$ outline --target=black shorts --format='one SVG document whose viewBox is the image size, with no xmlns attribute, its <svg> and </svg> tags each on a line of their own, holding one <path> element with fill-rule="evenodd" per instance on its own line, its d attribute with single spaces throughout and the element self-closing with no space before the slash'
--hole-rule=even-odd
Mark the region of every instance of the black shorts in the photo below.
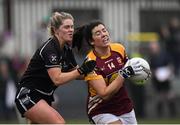
<svg viewBox="0 0 180 125">
<path fill-rule="evenodd" d="M 45 100 L 51 107 L 51 104 L 54 100 L 53 95 L 54 91 L 50 92 L 51 93 L 46 93 L 37 89 L 30 89 L 26 87 L 22 87 L 18 89 L 16 94 L 15 103 L 17 108 L 21 114 L 22 117 L 24 117 L 24 113 L 32 107 L 38 102 L 42 99 Z"/>
</svg>

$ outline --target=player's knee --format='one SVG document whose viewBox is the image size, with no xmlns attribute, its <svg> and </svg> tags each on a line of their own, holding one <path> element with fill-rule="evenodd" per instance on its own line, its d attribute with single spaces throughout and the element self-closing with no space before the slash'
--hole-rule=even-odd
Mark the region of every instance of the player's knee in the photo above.
<svg viewBox="0 0 180 125">
<path fill-rule="evenodd" d="M 53 123 L 54 124 L 66 124 L 65 120 L 62 118 L 61 117 L 57 118 L 56 121 L 54 118 Z"/>
<path fill-rule="evenodd" d="M 63 119 L 59 119 L 61 120 L 57 120 L 55 124 L 66 124 L 65 120 Z"/>
</svg>

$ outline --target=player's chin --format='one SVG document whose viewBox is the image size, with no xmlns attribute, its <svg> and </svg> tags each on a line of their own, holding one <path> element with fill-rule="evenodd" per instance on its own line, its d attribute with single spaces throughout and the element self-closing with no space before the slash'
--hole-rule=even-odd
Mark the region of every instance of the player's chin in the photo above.
<svg viewBox="0 0 180 125">
<path fill-rule="evenodd" d="M 69 43 L 72 43 L 72 38 L 68 38 L 65 40 Z"/>
<path fill-rule="evenodd" d="M 104 47 L 108 47 L 110 44 L 110 42 L 104 42 Z"/>
</svg>

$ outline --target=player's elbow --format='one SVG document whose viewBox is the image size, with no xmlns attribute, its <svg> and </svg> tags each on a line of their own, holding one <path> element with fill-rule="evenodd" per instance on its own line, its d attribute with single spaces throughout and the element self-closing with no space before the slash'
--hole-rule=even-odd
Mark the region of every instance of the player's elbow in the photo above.
<svg viewBox="0 0 180 125">
<path fill-rule="evenodd" d="M 55 78 L 52 80 L 55 86 L 58 86 L 65 83 L 66 82 L 62 79 L 64 78 L 55 77 L 57 78 Z"/>
<path fill-rule="evenodd" d="M 59 83 L 57 81 L 53 81 L 53 82 L 55 86 L 59 86 Z"/>
<path fill-rule="evenodd" d="M 58 79 L 54 79 L 53 82 L 55 86 L 59 86 L 60 85 L 60 81 Z"/>
<path fill-rule="evenodd" d="M 104 100 L 109 100 L 110 97 L 108 96 L 107 96 L 100 97 Z"/>
<path fill-rule="evenodd" d="M 106 101 L 107 100 L 108 100 L 113 96 L 110 95 L 105 96 L 101 97 L 102 99 Z"/>
<path fill-rule="evenodd" d="M 108 100 L 110 97 L 110 95 L 106 93 L 101 93 L 99 96 L 104 100 Z"/>
<path fill-rule="evenodd" d="M 99 94 L 100 97 L 104 100 L 108 100 L 116 93 L 114 91 L 112 92 L 107 89 L 104 89 L 104 91 L 101 91 Z"/>
</svg>

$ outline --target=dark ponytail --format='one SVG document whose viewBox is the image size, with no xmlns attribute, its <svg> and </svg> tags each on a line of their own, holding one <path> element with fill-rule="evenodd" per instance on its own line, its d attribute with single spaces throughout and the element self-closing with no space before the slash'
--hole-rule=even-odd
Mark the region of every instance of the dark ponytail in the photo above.
<svg viewBox="0 0 180 125">
<path fill-rule="evenodd" d="M 95 27 L 99 25 L 100 24 L 104 25 L 101 21 L 97 20 L 93 20 L 95 21 L 92 21 L 88 24 L 86 24 L 75 29 L 75 31 L 73 37 L 73 47 L 77 47 L 78 50 L 81 50 L 83 46 L 84 45 L 88 45 L 88 47 L 94 47 L 91 45 L 92 39 L 92 31 L 94 28 Z"/>
<path fill-rule="evenodd" d="M 85 32 L 85 25 L 82 26 L 77 28 L 76 28 L 74 33 L 73 36 L 73 46 L 72 44 L 73 48 L 76 47 L 77 47 L 78 50 L 81 50 L 82 46 L 83 43 L 86 42 L 85 37 L 86 32 L 85 34 L 86 30 Z"/>
</svg>

